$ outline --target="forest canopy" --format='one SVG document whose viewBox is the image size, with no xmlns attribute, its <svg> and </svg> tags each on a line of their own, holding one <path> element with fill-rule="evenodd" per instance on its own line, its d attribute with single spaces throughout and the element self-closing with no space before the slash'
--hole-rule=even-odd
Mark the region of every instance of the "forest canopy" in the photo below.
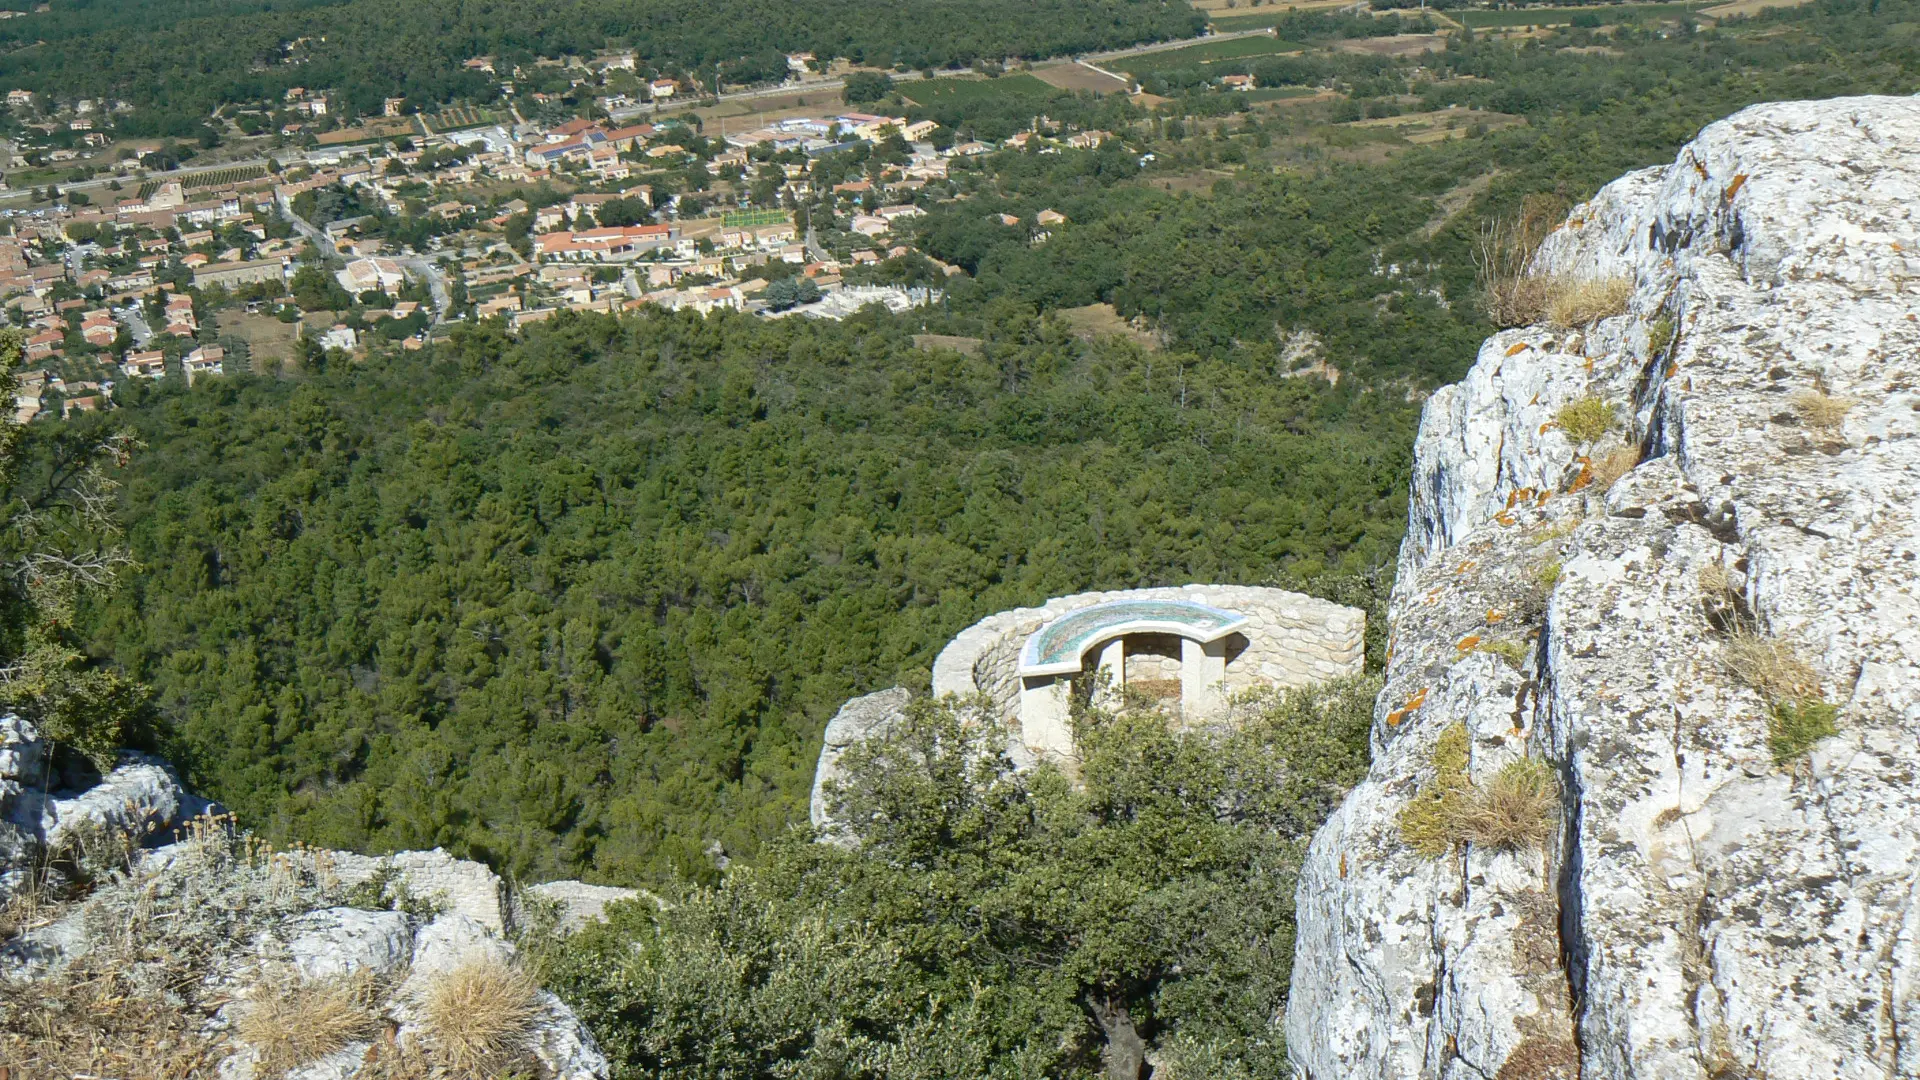
<svg viewBox="0 0 1920 1080">
<path fill-rule="evenodd" d="M 360 850 L 443 846 L 525 878 L 589 875 L 621 881 L 710 872 L 709 844 L 739 855 L 801 820 L 820 727 L 845 698 L 897 683 L 925 688 L 933 655 L 954 632 L 987 613 L 1083 589 L 1213 580 L 1287 583 L 1384 565 L 1402 533 L 1412 406 L 1404 397 L 1281 377 L 1270 367 L 1077 339 L 1057 320 L 996 301 L 979 356 L 919 349 L 899 322 L 868 314 L 841 324 L 685 315 L 558 317 L 516 341 L 489 325 L 459 330 L 450 344 L 275 379 L 243 376 L 153 395 L 123 412 L 146 444 L 124 488 L 130 542 L 141 567 L 116 598 L 88 611 L 95 650 L 152 687 L 173 754 L 200 786 L 264 832 Z"/>
<path fill-rule="evenodd" d="M 375 0 L 53 0 L 50 10 L 0 22 L 0 83 L 44 93 L 124 99 L 148 113 L 202 117 L 219 104 L 279 99 L 290 86 L 336 87 L 355 112 L 378 114 L 383 97 L 404 96 L 423 103 L 487 101 L 496 95 L 491 77 L 465 69 L 465 60 L 484 55 L 527 64 L 537 57 L 591 56 L 611 47 L 632 48 L 654 69 L 709 77 L 718 66 L 727 82 L 777 81 L 787 74 L 786 53 L 804 51 L 878 66 L 937 67 L 1091 51 L 1198 33 L 1205 20 L 1185 4 L 1159 0 L 918 0 L 910 5 L 882 0 L 839 0 L 827 5 L 770 0 L 567 0 L 561 4 L 533 0 L 412 0 L 404 5 Z"/>
</svg>

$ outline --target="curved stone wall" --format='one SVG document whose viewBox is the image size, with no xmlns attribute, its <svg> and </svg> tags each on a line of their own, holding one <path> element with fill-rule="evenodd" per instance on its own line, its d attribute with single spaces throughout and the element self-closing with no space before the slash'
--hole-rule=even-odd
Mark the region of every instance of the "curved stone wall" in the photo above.
<svg viewBox="0 0 1920 1080">
<path fill-rule="evenodd" d="M 1184 586 L 1082 593 L 1050 600 L 1044 606 L 999 612 L 962 631 L 938 656 L 933 669 L 932 689 L 934 696 L 986 693 L 1002 717 L 1016 718 L 1020 697 L 1019 653 L 1026 638 L 1051 621 L 1074 610 L 1119 600 L 1189 600 L 1245 615 L 1247 646 L 1227 665 L 1224 689 L 1229 695 L 1262 686 L 1297 687 L 1362 671 L 1365 615 L 1360 610 L 1284 590 L 1262 587 L 1194 584 Z"/>
</svg>

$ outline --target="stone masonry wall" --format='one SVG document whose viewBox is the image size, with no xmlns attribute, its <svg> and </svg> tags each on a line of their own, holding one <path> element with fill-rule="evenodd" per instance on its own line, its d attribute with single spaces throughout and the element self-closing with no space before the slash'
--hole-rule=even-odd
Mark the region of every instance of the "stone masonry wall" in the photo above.
<svg viewBox="0 0 1920 1080">
<path fill-rule="evenodd" d="M 1043 607 L 1015 609 L 989 616 L 958 634 L 935 660 L 932 689 L 935 696 L 986 693 L 1004 717 L 1014 718 L 1019 698 L 1018 656 L 1025 639 L 1046 623 L 1068 612 L 1113 600 L 1132 599 L 1191 600 L 1243 614 L 1249 619 L 1249 647 L 1227 666 L 1227 691 L 1234 694 L 1263 684 L 1294 687 L 1361 672 L 1363 661 L 1364 612 L 1311 597 L 1273 588 L 1199 584 L 1173 587 L 1083 593 L 1051 600 Z"/>
</svg>

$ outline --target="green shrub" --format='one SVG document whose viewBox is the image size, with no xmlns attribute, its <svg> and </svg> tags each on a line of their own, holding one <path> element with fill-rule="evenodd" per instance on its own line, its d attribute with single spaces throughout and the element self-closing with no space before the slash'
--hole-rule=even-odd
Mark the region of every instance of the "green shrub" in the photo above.
<svg viewBox="0 0 1920 1080">
<path fill-rule="evenodd" d="M 1581 445 L 1590 444 L 1605 435 L 1614 425 L 1616 418 L 1616 409 L 1613 404 L 1597 397 L 1589 396 L 1570 403 L 1560 408 L 1555 416 L 1555 424 L 1575 443 Z"/>
<path fill-rule="evenodd" d="M 1670 317 L 1664 315 L 1651 324 L 1648 331 L 1648 356 L 1659 356 L 1665 353 L 1674 340 L 1675 334 L 1675 324 Z"/>
<path fill-rule="evenodd" d="M 1769 727 L 1769 745 L 1777 765 L 1785 765 L 1801 757 L 1819 740 L 1837 734 L 1837 706 L 1820 700 L 1804 700 L 1795 702 L 1781 702 L 1773 705 Z"/>
<path fill-rule="evenodd" d="M 1503 639 L 1483 641 L 1474 647 L 1474 651 L 1495 655 L 1517 670 L 1524 666 L 1529 650 L 1526 644 L 1517 640 Z"/>
</svg>

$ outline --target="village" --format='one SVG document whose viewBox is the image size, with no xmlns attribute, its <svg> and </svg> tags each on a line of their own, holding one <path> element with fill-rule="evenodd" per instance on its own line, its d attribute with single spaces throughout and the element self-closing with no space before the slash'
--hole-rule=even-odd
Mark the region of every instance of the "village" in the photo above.
<svg viewBox="0 0 1920 1080">
<path fill-rule="evenodd" d="M 838 108 L 786 108 L 767 113 L 764 124 L 707 126 L 696 112 L 659 113 L 681 84 L 659 79 L 646 85 L 652 117 L 613 118 L 625 98 L 598 98 L 587 113 L 548 123 L 468 109 L 476 125 L 435 130 L 428 122 L 362 126 L 381 137 L 345 144 L 307 139 L 258 166 L 154 172 L 129 168 L 112 201 L 73 193 L 43 209 L 0 209 L 0 296 L 7 322 L 27 335 L 15 409 L 20 421 L 109 407 L 118 384 L 292 365 L 336 351 L 351 357 L 383 345 L 417 349 L 461 323 L 498 319 L 509 333 L 564 311 L 617 314 L 645 309 L 839 319 L 876 304 L 896 313 L 940 301 L 942 278 L 962 271 L 916 250 L 913 223 L 936 203 L 968 196 L 953 163 L 1007 149 L 1091 148 L 1115 137 L 1104 131 L 1072 131 L 1041 116 L 1006 140 L 961 140 L 932 120 Z M 1050 208 L 1025 221 L 1004 215 L 1000 225 L 1027 230 L 1036 244 L 1068 220 Z M 301 89 L 285 103 L 300 117 L 329 116 L 328 93 Z M 807 71 L 811 56 L 794 56 L 795 73 Z M 605 60 L 614 72 L 631 57 Z"/>
</svg>

